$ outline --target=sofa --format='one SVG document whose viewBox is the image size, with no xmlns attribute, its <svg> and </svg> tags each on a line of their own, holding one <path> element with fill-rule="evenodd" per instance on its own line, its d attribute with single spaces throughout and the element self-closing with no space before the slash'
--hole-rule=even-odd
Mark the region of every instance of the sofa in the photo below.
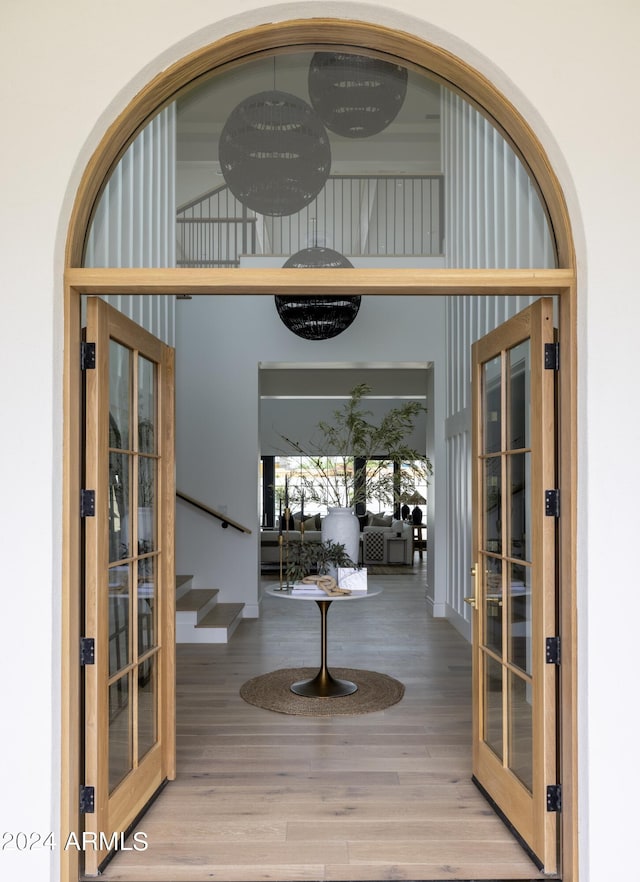
<svg viewBox="0 0 640 882">
<path fill-rule="evenodd" d="M 361 518 L 360 551 L 359 563 L 364 566 L 377 564 L 386 565 L 400 564 L 411 565 L 413 561 L 413 532 L 411 524 L 393 519 L 389 514 L 368 512 Z M 260 536 L 261 553 L 260 557 L 262 570 L 269 570 L 278 567 L 280 562 L 279 528 L 262 529 Z M 322 542 L 320 515 L 305 518 L 304 527 L 304 542 Z M 300 520 L 294 515 L 288 533 L 283 533 L 283 541 L 287 535 L 290 543 L 299 542 L 302 536 Z"/>
<path fill-rule="evenodd" d="M 361 561 L 364 566 L 381 565 L 412 565 L 414 553 L 413 540 L 413 529 L 412 525 L 403 521 L 392 519 L 388 525 L 373 524 L 365 526 L 362 532 Z"/>
<path fill-rule="evenodd" d="M 264 570 L 279 566 L 280 559 L 279 544 L 279 529 L 263 529 L 260 534 L 261 556 L 261 566 Z M 304 541 L 310 543 L 322 541 L 320 530 L 305 530 L 304 535 Z M 292 543 L 299 542 L 302 534 L 300 530 L 290 530 L 288 533 L 288 541 Z"/>
</svg>

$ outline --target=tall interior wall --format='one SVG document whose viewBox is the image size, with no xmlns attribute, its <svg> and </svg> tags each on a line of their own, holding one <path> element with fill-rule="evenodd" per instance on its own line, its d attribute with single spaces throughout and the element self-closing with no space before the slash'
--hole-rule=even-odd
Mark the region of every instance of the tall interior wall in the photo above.
<svg viewBox="0 0 640 882">
<path fill-rule="evenodd" d="M 448 266 L 464 268 L 501 268 L 554 267 L 554 252 L 543 207 L 529 175 L 518 158 L 492 125 L 465 101 L 447 90 L 443 96 L 443 144 L 446 209 L 446 261 Z M 471 635 L 471 610 L 462 600 L 470 590 L 471 548 L 471 347 L 474 342 L 531 303 L 534 297 L 489 297 L 450 297 L 446 307 L 447 337 L 445 426 L 447 511 L 446 578 L 443 614 L 469 639 Z"/>
<path fill-rule="evenodd" d="M 88 238 L 84 265 L 88 267 L 173 267 L 176 263 L 175 215 L 176 211 L 175 185 L 176 173 L 176 104 L 171 104 L 157 115 L 140 133 L 125 152 L 106 185 L 97 206 Z M 156 297 L 148 295 L 104 295 L 102 299 L 172 347 L 175 341 L 175 297 Z"/>
</svg>

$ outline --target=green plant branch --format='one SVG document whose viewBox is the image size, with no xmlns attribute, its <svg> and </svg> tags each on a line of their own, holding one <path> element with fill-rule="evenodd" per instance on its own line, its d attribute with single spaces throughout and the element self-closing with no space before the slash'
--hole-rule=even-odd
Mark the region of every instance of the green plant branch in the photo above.
<svg viewBox="0 0 640 882">
<path fill-rule="evenodd" d="M 344 544 L 329 541 L 321 542 L 312 542 L 296 541 L 288 544 L 287 550 L 288 554 L 287 579 L 292 582 L 300 581 L 306 576 L 311 574 L 315 570 L 320 576 L 329 572 L 329 566 L 340 567 L 353 567 L 357 566 L 346 553 Z"/>
<path fill-rule="evenodd" d="M 359 384 L 351 391 L 349 401 L 333 412 L 333 422 L 320 421 L 316 427 L 323 438 L 319 442 L 312 439 L 306 447 L 299 442 L 281 434 L 280 436 L 295 452 L 309 460 L 314 470 L 321 476 L 327 491 L 327 504 L 353 508 L 357 503 L 376 498 L 382 502 L 396 504 L 402 494 L 412 492 L 417 482 L 427 482 L 433 470 L 430 458 L 406 444 L 406 436 L 412 431 L 417 417 L 426 410 L 419 402 L 410 401 L 388 411 L 377 426 L 370 421 L 371 412 L 362 407 L 362 400 L 370 391 L 368 384 Z M 313 485 L 313 477 L 301 475 L 300 480 L 311 500 L 319 502 L 324 501 Z M 388 474 L 386 469 L 389 462 L 406 465 L 399 472 L 399 478 Z M 365 465 L 356 469 L 355 463 L 361 459 Z M 378 461 L 377 465 L 371 468 L 370 461 Z"/>
</svg>

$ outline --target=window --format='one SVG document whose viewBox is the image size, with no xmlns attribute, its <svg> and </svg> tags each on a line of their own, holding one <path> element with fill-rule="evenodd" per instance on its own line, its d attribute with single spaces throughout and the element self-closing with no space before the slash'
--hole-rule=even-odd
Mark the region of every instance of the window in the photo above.
<svg viewBox="0 0 640 882">
<path fill-rule="evenodd" d="M 301 456 L 264 456 L 261 460 L 260 474 L 262 507 L 261 524 L 265 527 L 275 527 L 288 502 L 290 511 L 295 518 L 304 513 L 308 518 L 317 515 L 324 517 L 330 507 L 339 503 L 335 496 L 335 488 L 346 478 L 350 483 L 355 468 L 362 467 L 352 459 L 344 461 L 340 458 L 327 456 L 317 459 Z M 374 513 L 392 513 L 397 517 L 401 517 L 401 507 L 406 504 L 412 511 L 417 505 L 426 519 L 427 475 L 424 464 L 417 462 L 396 464 L 381 457 L 368 460 L 364 466 L 364 487 L 363 502 L 359 503 L 357 513 L 361 515 L 368 511 Z M 378 488 L 376 494 L 370 489 L 374 485 Z"/>
<path fill-rule="evenodd" d="M 528 171 L 501 133 L 470 103 L 430 75 L 386 61 L 392 72 L 403 72 L 405 91 L 400 105 L 386 108 L 386 126 L 365 136 L 337 133 L 336 119 L 358 108 L 336 103 L 330 82 L 341 75 L 341 65 L 374 66 L 380 61 L 358 54 L 302 51 L 250 60 L 184 91 L 145 126 L 115 168 L 99 202 L 87 241 L 84 266 L 282 267 L 289 257 L 311 247 L 330 248 L 349 260 L 354 267 L 555 267 L 555 248 L 544 209 Z M 285 94 L 307 110 L 312 125 L 294 128 L 322 133 L 303 147 L 312 154 L 307 164 L 312 170 L 319 143 L 329 147 L 323 167 L 326 177 L 314 188 L 304 176 L 299 189 L 309 197 L 302 205 L 276 205 L 285 187 L 275 187 L 267 165 L 273 150 L 305 156 L 303 149 L 282 143 L 262 149 L 259 142 L 246 151 L 243 139 L 270 128 L 254 118 L 240 125 L 233 114 L 242 106 L 250 114 L 261 113 L 253 99 L 268 93 Z M 317 56 L 323 56 L 323 84 L 314 96 L 309 85 Z M 230 171 L 242 167 L 240 186 Z M 266 198 L 253 200 L 257 187 Z M 233 161 L 225 162 L 224 153 L 231 150 Z M 282 123 L 282 132 L 294 129 Z"/>
</svg>

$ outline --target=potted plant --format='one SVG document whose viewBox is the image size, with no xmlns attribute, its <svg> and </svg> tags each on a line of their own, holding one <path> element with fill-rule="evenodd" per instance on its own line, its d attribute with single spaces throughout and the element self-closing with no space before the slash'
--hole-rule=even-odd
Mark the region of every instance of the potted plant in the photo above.
<svg viewBox="0 0 640 882">
<path fill-rule="evenodd" d="M 318 436 L 305 444 L 282 435 L 283 440 L 296 452 L 307 459 L 298 477 L 305 499 L 326 503 L 330 514 L 322 521 L 322 537 L 343 543 L 348 553 L 357 560 L 359 537 L 359 525 L 353 510 L 363 513 L 367 499 L 376 499 L 379 503 L 397 508 L 400 500 L 413 492 L 417 483 L 425 483 L 432 472 L 432 464 L 426 454 L 411 447 L 406 440 L 413 430 L 416 418 L 426 409 L 417 401 L 407 401 L 389 410 L 377 425 L 371 421 L 372 412 L 363 407 L 363 399 L 372 389 L 365 383 L 353 387 L 347 402 L 334 412 L 331 422 L 321 421 L 317 424 Z M 331 527 L 331 515 L 341 518 L 342 527 Z M 317 476 L 321 477 L 326 496 L 319 494 Z M 397 463 L 401 468 L 389 471 L 388 462 Z M 347 517 L 350 513 L 351 524 L 347 527 Z"/>
<path fill-rule="evenodd" d="M 351 392 L 348 401 L 340 408 L 334 411 L 332 422 L 321 421 L 317 424 L 318 436 L 305 444 L 282 435 L 283 440 L 297 453 L 307 458 L 307 467 L 303 466 L 299 479 L 305 498 L 318 502 L 325 502 L 330 506 L 352 508 L 373 498 L 385 504 L 396 505 L 401 497 L 410 495 L 418 482 L 424 483 L 432 473 L 432 465 L 426 454 L 409 446 L 405 439 L 413 430 L 417 416 L 426 410 L 418 401 L 407 401 L 387 412 L 378 425 L 370 421 L 371 412 L 363 408 L 362 400 L 371 390 L 367 384 L 358 384 Z M 326 493 L 326 499 L 319 494 L 316 481 L 306 470 L 313 471 L 322 477 Z M 385 467 L 389 461 L 404 465 L 397 479 Z"/>
<path fill-rule="evenodd" d="M 302 540 L 288 543 L 287 550 L 287 569 L 286 574 L 288 582 L 298 582 L 315 571 L 319 575 L 329 574 L 334 575 L 338 567 L 353 567 L 357 566 L 348 555 L 343 544 L 327 541 L 306 543 Z"/>
</svg>

